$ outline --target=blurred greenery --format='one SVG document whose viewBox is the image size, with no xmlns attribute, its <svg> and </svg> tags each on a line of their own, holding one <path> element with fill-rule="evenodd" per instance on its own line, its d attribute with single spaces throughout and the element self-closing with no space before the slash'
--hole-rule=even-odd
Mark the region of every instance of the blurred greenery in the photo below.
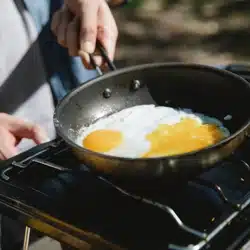
<svg viewBox="0 0 250 250">
<path fill-rule="evenodd" d="M 206 18 L 207 9 L 211 7 L 215 10 L 213 10 L 217 15 L 217 17 L 225 17 L 232 14 L 234 12 L 240 12 L 243 14 L 249 14 L 249 18 L 250 16 L 250 1 L 248 0 L 156 0 L 154 1 L 160 3 L 160 4 L 163 9 L 167 9 L 179 4 L 182 4 L 189 5 L 193 12 L 196 16 L 202 18 Z M 139 8 L 144 5 L 147 1 L 148 0 L 130 0 L 127 6 L 133 8 Z"/>
<path fill-rule="evenodd" d="M 120 33 L 118 53 L 116 57 L 121 66 L 142 63 L 146 63 L 156 61 L 181 61 L 205 63 L 226 63 L 240 61 L 250 61 L 250 0 L 130 0 L 126 8 L 117 9 L 117 20 Z"/>
<path fill-rule="evenodd" d="M 131 8 L 137 8 L 142 6 L 144 2 L 144 0 L 130 0 L 126 6 L 126 7 Z"/>
</svg>

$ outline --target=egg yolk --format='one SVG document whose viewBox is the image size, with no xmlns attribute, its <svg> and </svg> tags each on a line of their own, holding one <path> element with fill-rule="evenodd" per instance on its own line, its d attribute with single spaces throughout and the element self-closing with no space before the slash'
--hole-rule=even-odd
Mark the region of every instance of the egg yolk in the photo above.
<svg viewBox="0 0 250 250">
<path fill-rule="evenodd" d="M 151 157 L 166 156 L 180 154 L 189 152 L 201 149 L 216 143 L 224 138 L 225 136 L 217 126 L 213 124 L 201 124 L 197 121 L 193 119 L 189 118 L 184 118 L 179 123 L 172 125 L 162 124 L 158 126 L 156 130 L 151 133 L 147 135 L 146 139 L 150 142 L 151 146 L 150 150 L 142 157 Z"/>
<path fill-rule="evenodd" d="M 104 130 L 98 130 L 94 131 L 84 138 L 83 143 L 82 142 L 83 146 L 84 147 L 90 150 L 101 153 L 104 153 L 109 151 L 121 144 L 122 140 L 122 136 L 121 132 L 117 131 L 109 130 L 102 129 Z"/>
</svg>

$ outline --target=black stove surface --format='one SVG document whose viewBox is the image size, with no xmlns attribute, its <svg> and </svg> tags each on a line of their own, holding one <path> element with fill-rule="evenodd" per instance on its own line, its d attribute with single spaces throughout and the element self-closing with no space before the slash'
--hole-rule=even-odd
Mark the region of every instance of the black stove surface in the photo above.
<svg viewBox="0 0 250 250">
<path fill-rule="evenodd" d="M 126 184 L 120 185 L 112 183 L 105 178 L 94 176 L 85 166 L 80 165 L 64 142 L 57 140 L 37 147 L 3 163 L 0 181 L 0 210 L 15 218 L 22 220 L 28 225 L 72 246 L 91 249 L 131 249 L 142 250 L 151 249 L 158 250 L 165 249 L 240 249 L 250 240 L 250 139 L 245 143 L 236 153 L 226 160 L 188 183 L 171 188 L 157 185 L 153 186 L 151 193 L 141 190 L 135 193 L 127 188 Z"/>
</svg>

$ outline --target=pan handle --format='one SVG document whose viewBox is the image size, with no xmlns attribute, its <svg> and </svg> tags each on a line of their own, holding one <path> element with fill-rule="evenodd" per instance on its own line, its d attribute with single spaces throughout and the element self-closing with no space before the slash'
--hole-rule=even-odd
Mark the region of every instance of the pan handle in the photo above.
<svg viewBox="0 0 250 250">
<path fill-rule="evenodd" d="M 105 49 L 99 41 L 97 39 L 96 45 L 101 54 L 102 58 L 103 57 L 107 64 L 110 70 L 112 71 L 116 70 L 116 66 L 114 64 L 110 59 L 107 54 L 106 50 Z M 90 58 L 90 62 L 93 67 L 98 73 L 100 76 L 104 74 L 103 73 L 100 67 L 96 64 L 92 54 L 89 54 Z"/>
</svg>

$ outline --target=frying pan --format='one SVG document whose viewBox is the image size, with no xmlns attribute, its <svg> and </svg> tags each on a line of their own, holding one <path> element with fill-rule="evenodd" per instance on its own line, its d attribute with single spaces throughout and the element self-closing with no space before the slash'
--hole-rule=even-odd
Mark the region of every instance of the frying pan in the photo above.
<svg viewBox="0 0 250 250">
<path fill-rule="evenodd" d="M 70 145 L 78 159 L 96 173 L 116 179 L 137 180 L 164 179 L 164 182 L 173 183 L 184 178 L 193 178 L 201 172 L 212 167 L 216 163 L 232 154 L 248 136 L 250 127 L 250 86 L 248 82 L 237 75 L 227 71 L 203 65 L 179 63 L 154 63 L 129 67 L 109 72 L 78 87 L 71 92 L 57 105 L 54 116 L 54 125 L 59 136 L 64 139 L 66 143 Z M 76 144 L 75 142 L 79 129 L 83 126 L 88 126 L 97 120 L 126 108 L 144 104 L 152 104 L 177 108 L 186 108 L 219 119 L 229 130 L 232 135 L 218 143 L 204 149 L 184 154 L 165 157 L 147 158 L 139 158 L 133 159 L 129 158 L 109 156 L 91 151 Z M 114 65 L 109 63 L 110 69 L 115 69 Z M 225 120 L 228 115 L 232 118 Z M 100 68 L 96 67 L 101 75 Z"/>
</svg>

